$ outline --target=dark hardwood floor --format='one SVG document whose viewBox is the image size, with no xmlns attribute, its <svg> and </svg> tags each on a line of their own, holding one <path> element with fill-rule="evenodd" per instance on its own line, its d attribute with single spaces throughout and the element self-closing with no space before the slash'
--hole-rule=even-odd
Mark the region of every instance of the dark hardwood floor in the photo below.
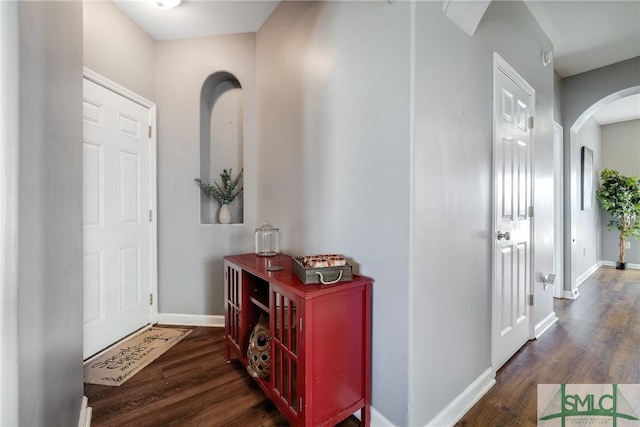
<svg viewBox="0 0 640 427">
<path fill-rule="evenodd" d="M 84 391 L 93 410 L 91 423 L 92 427 L 109 426 L 146 426 L 150 427 L 167 426 L 200 426 L 204 427 L 225 426 L 251 427 L 264 426 L 288 426 L 287 422 L 237 361 L 227 364 L 224 357 L 223 328 L 196 327 L 192 333 L 152 363 L 119 387 L 85 384 Z M 338 425 L 342 427 L 358 426 L 359 422 L 354 416 Z"/>
<path fill-rule="evenodd" d="M 577 300 L 555 300 L 554 309 L 559 319 L 540 339 L 529 342 L 497 372 L 496 385 L 458 422 L 456 426 L 500 427 L 537 426 L 537 384 L 584 384 L 595 383 L 640 384 L 640 270 L 621 271 L 604 266 L 579 287 L 580 295 Z"/>
<path fill-rule="evenodd" d="M 612 268 L 602 268 L 579 288 L 581 295 L 577 300 L 555 300 L 554 307 L 559 320 L 538 340 L 531 341 L 498 371 L 495 386 L 459 421 L 458 426 L 498 427 L 536 426 L 536 400 L 537 384 L 581 383 L 640 383 L 640 270 L 618 271 Z M 111 387 L 85 384 L 85 393 L 93 410 L 92 426 L 285 426 L 286 422 L 237 361 L 226 365 L 222 340 L 223 330 L 216 328 L 195 328 L 193 333 L 120 387 Z M 358 425 L 357 419 L 351 418 L 340 425 L 346 427 Z"/>
</svg>

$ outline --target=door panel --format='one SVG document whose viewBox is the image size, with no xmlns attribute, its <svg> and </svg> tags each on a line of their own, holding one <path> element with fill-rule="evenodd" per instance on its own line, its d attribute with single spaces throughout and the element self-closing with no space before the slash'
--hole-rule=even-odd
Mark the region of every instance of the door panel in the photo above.
<svg viewBox="0 0 640 427">
<path fill-rule="evenodd" d="M 303 410 L 302 399 L 302 387 L 300 383 L 301 377 L 298 376 L 299 344 L 299 304 L 296 299 L 276 286 L 271 285 L 270 308 L 270 329 L 274 334 L 271 343 L 272 360 L 270 385 L 276 393 L 280 402 L 279 406 L 285 412 L 289 419 L 297 418 Z"/>
<path fill-rule="evenodd" d="M 530 337 L 530 308 L 528 303 L 531 277 L 531 252 L 532 226 L 529 212 L 532 190 L 531 166 L 532 152 L 530 121 L 534 103 L 534 91 L 505 62 L 503 67 L 496 66 L 494 94 L 496 109 L 494 116 L 494 218 L 495 228 L 493 320 L 493 358 L 494 370 L 503 365 Z"/>
<path fill-rule="evenodd" d="M 150 322 L 152 313 L 149 298 L 151 291 L 151 224 L 145 214 L 150 205 L 149 139 L 145 131 L 149 125 L 150 110 L 86 79 L 84 83 L 83 157 L 84 293 L 84 358 L 90 356 Z"/>
</svg>

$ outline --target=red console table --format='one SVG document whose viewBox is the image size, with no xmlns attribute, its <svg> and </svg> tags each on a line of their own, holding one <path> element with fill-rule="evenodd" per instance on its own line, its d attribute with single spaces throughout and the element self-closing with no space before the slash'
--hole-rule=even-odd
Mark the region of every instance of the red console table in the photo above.
<svg viewBox="0 0 640 427">
<path fill-rule="evenodd" d="M 225 257 L 225 346 L 227 362 L 234 355 L 246 367 L 249 338 L 262 313 L 269 317 L 271 370 L 267 378 L 256 378 L 257 383 L 293 426 L 333 426 L 357 411 L 361 410 L 361 424 L 369 427 L 371 391 L 371 278 L 355 275 L 352 281 L 328 285 L 304 285 L 292 271 L 292 258 L 282 254 L 271 257 L 259 257 L 252 253 Z M 268 271 L 267 267 L 276 265 L 284 267 L 282 271 Z"/>
</svg>

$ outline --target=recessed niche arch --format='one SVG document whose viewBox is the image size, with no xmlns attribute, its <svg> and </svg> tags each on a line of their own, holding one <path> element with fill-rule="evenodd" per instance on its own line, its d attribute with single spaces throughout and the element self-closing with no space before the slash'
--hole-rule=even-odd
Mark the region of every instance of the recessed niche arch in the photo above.
<svg viewBox="0 0 640 427">
<path fill-rule="evenodd" d="M 200 178 L 209 183 L 213 180 L 220 183 L 220 175 L 224 169 L 232 168 L 234 178 L 243 168 L 244 113 L 243 100 L 243 89 L 239 81 L 233 74 L 226 72 L 217 72 L 210 75 L 205 81 L 202 87 L 200 99 Z M 216 200 L 209 198 L 201 191 L 201 224 L 217 224 L 220 205 Z M 232 217 L 232 223 L 243 223 L 243 193 L 230 206 Z"/>
</svg>

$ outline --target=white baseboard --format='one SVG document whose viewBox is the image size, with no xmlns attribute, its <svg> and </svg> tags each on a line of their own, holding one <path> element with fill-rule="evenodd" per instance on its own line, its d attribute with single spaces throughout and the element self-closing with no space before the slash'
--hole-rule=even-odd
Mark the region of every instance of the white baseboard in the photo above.
<svg viewBox="0 0 640 427">
<path fill-rule="evenodd" d="M 395 425 L 391 422 L 372 406 L 371 407 L 371 415 L 370 426 L 373 427 L 395 427 Z"/>
<path fill-rule="evenodd" d="M 600 265 L 605 266 L 615 267 L 616 266 L 616 262 L 610 261 L 600 261 Z M 640 264 L 628 263 L 627 264 L 627 268 L 630 269 L 640 269 Z"/>
<path fill-rule="evenodd" d="M 194 326 L 217 327 L 225 327 L 225 320 L 224 315 L 192 315 L 184 314 L 162 313 L 158 313 L 158 324 L 175 325 Z"/>
<path fill-rule="evenodd" d="M 534 330 L 535 338 L 538 339 L 555 323 L 558 321 L 558 317 L 557 317 L 555 312 L 551 312 L 546 318 L 541 321 L 536 325 Z"/>
<path fill-rule="evenodd" d="M 370 410 L 371 414 L 370 425 L 372 427 L 395 427 L 395 425 L 391 422 L 372 406 L 371 405 Z M 361 421 L 361 413 L 362 412 L 358 411 L 353 414 L 357 419 Z"/>
<path fill-rule="evenodd" d="M 84 395 L 81 404 L 81 409 L 79 418 L 78 427 L 90 427 L 91 421 L 92 412 L 92 408 L 88 406 L 88 398 Z"/>
<path fill-rule="evenodd" d="M 426 426 L 435 426 L 439 427 L 448 426 L 452 426 L 464 416 L 496 382 L 494 368 L 488 368 L 471 384 L 458 396 L 451 402 L 437 415 Z"/>
<path fill-rule="evenodd" d="M 598 270 L 602 264 L 602 261 L 600 261 L 595 264 L 586 271 L 576 279 L 576 287 L 578 287 L 585 281 L 594 273 Z"/>
<path fill-rule="evenodd" d="M 576 288 L 570 291 L 564 290 L 564 298 L 569 299 L 576 299 L 580 295 L 577 288 L 582 284 L 594 273 L 601 267 L 604 266 L 615 267 L 617 262 L 611 261 L 600 260 L 585 272 L 576 279 Z M 640 270 L 640 264 L 631 263 L 627 263 L 627 269 L 636 269 Z"/>
<path fill-rule="evenodd" d="M 566 299 L 570 299 L 574 300 L 577 299 L 580 294 L 578 290 L 579 289 L 575 289 L 570 291 L 565 290 L 564 293 L 564 298 Z"/>
</svg>

